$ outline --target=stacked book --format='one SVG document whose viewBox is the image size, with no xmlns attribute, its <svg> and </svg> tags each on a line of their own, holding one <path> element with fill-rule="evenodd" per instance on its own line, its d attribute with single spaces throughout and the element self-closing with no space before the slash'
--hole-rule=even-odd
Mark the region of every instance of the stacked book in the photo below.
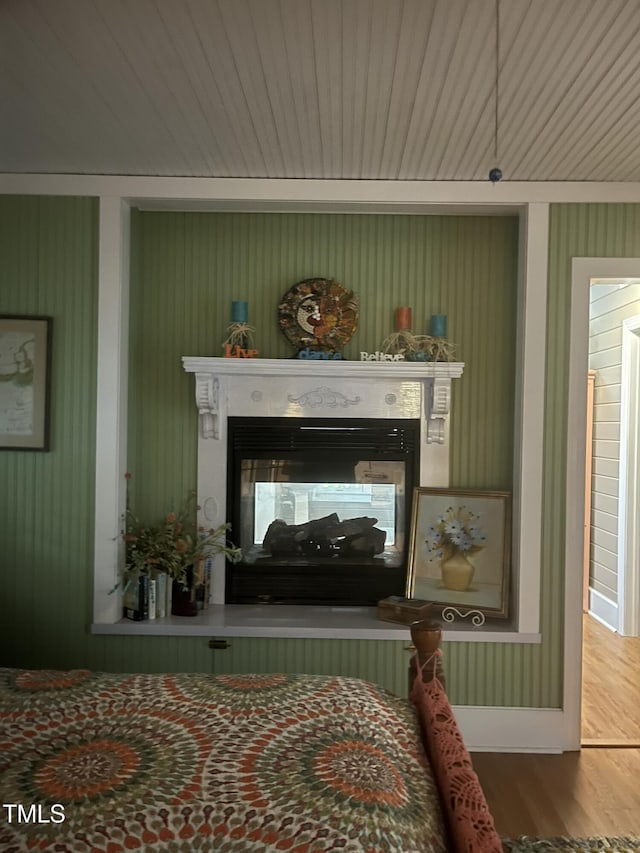
<svg viewBox="0 0 640 853">
<path fill-rule="evenodd" d="M 141 574 L 137 579 L 131 579 L 125 588 L 123 596 L 123 616 L 134 621 L 139 621 L 162 618 L 171 613 L 172 587 L 172 582 L 166 573 L 160 572 L 154 575 Z"/>
<path fill-rule="evenodd" d="M 194 576 L 196 606 L 198 610 L 205 609 L 209 606 L 211 590 L 211 581 L 213 561 L 211 557 L 199 559 Z"/>
<path fill-rule="evenodd" d="M 142 574 L 136 579 L 131 579 L 126 585 L 123 596 L 123 614 L 125 618 L 135 621 L 151 620 L 164 617 L 172 614 L 172 603 L 173 581 L 165 572 L 158 572 L 152 575 Z M 211 592 L 212 558 L 201 559 L 195 567 L 193 575 L 196 605 L 198 610 L 208 608 Z"/>
</svg>

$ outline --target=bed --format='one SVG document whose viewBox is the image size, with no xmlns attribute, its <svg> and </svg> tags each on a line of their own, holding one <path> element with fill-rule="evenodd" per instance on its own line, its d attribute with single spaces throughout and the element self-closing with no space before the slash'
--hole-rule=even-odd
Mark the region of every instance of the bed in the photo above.
<svg viewBox="0 0 640 853">
<path fill-rule="evenodd" d="M 346 677 L 295 675 L 120 674 L 74 671 L 0 669 L 0 711 L 2 726 L 0 850 L 4 853 L 39 850 L 114 853 L 131 850 L 160 851 L 225 851 L 229 853 L 345 851 L 356 853 L 441 853 L 445 851 L 503 851 L 444 691 L 433 625 L 411 629 L 418 650 L 413 662 L 412 704 L 366 681 Z"/>
</svg>

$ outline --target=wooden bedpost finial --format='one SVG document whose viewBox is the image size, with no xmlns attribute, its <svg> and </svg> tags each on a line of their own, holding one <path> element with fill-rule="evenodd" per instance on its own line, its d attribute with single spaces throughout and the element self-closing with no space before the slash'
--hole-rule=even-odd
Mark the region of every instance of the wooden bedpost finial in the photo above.
<svg viewBox="0 0 640 853">
<path fill-rule="evenodd" d="M 441 640 L 441 626 L 440 622 L 432 618 L 428 618 L 411 622 L 410 629 L 411 637 L 420 657 L 423 662 L 439 648 Z"/>
<path fill-rule="evenodd" d="M 439 651 L 442 635 L 441 622 L 431 618 L 428 618 L 411 623 L 410 630 L 412 641 L 416 649 L 417 664 L 422 670 L 423 681 L 430 681 L 435 675 L 444 687 L 445 681 L 440 656 L 435 654 Z M 432 665 L 423 666 L 433 657 Z"/>
</svg>

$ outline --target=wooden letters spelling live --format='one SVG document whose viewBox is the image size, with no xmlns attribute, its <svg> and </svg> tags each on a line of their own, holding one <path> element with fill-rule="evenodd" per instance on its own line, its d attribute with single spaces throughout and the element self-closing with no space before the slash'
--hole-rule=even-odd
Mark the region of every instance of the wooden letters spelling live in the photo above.
<svg viewBox="0 0 640 853">
<path fill-rule="evenodd" d="M 245 349 L 237 345 L 232 345 L 227 342 L 224 346 L 224 358 L 256 358 L 258 355 L 258 350 L 254 349 Z"/>
</svg>

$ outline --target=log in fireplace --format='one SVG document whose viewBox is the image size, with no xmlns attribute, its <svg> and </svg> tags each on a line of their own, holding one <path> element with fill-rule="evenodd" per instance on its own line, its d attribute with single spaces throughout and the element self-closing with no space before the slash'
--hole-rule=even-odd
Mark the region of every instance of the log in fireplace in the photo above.
<svg viewBox="0 0 640 853">
<path fill-rule="evenodd" d="M 339 423 L 322 418 L 228 418 L 227 464 L 228 478 L 227 504 L 235 537 L 242 550 L 242 561 L 227 565 L 226 588 L 227 603 L 373 605 L 386 596 L 405 592 L 412 487 L 418 483 L 420 420 L 342 419 Z"/>
</svg>

